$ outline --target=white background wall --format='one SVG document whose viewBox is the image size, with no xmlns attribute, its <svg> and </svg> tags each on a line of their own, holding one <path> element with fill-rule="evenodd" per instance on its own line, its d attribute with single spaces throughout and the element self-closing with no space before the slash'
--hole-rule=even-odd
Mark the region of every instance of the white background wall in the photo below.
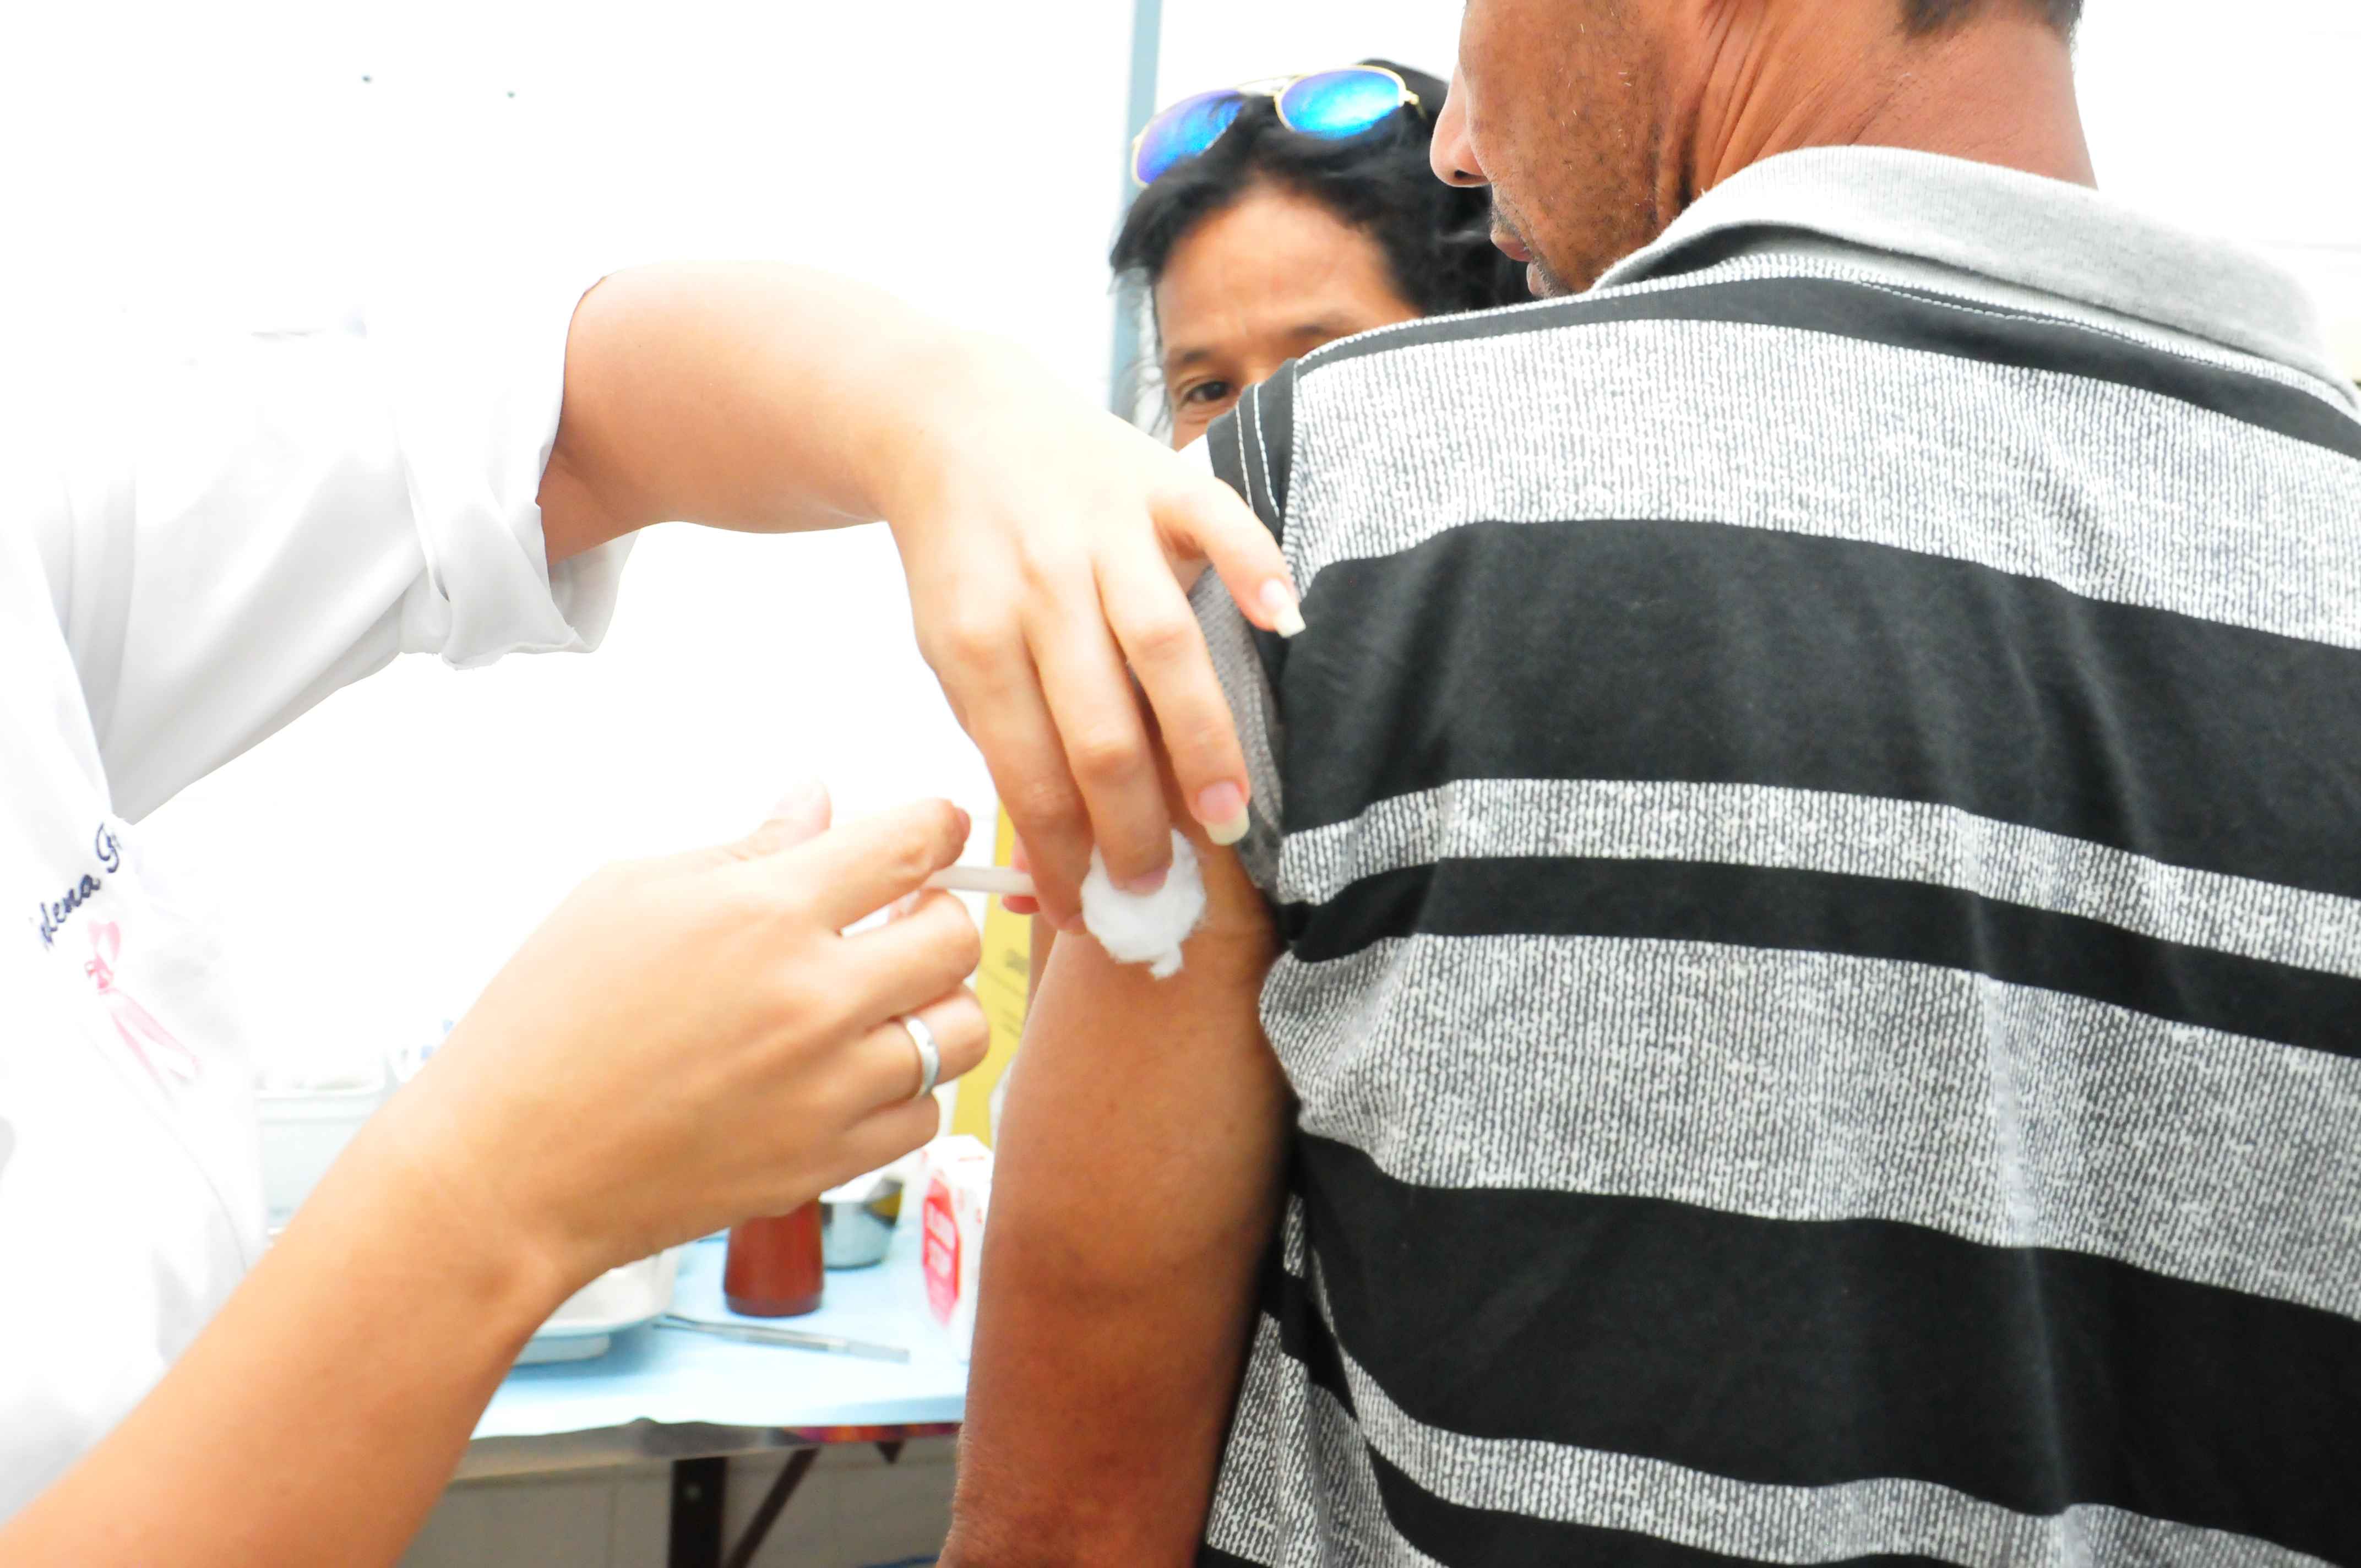
<svg viewBox="0 0 2361 1568">
<path fill-rule="evenodd" d="M 1452 0 L 1166 0 L 1159 99 L 1165 102 L 1198 91 L 1265 77 L 1306 72 L 1371 57 L 1397 60 L 1447 79 L 1456 52 L 1462 6 Z"/>
<path fill-rule="evenodd" d="M 2356 376 L 2361 376 L 2361 135 L 2354 110 L 2361 102 L 2361 5 L 2347 0 L 2092 0 L 2079 59 L 2081 92 L 2102 181 L 2110 192 L 2189 225 L 2255 244 L 2306 279 L 2345 334 Z"/>
</svg>

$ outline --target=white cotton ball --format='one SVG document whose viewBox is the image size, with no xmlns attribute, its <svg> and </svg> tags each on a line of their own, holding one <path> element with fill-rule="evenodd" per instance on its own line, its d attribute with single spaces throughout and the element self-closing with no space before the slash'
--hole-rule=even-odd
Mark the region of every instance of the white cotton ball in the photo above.
<svg viewBox="0 0 2361 1568">
<path fill-rule="evenodd" d="M 1183 965 L 1182 946 L 1202 919 L 1207 905 L 1203 877 L 1198 856 L 1188 839 L 1177 830 L 1173 835 L 1173 863 L 1164 884 L 1154 894 L 1144 895 L 1124 893 L 1113 884 L 1102 858 L 1094 850 L 1090 872 L 1082 888 L 1083 919 L 1090 933 L 1115 960 L 1128 964 L 1150 964 L 1153 978 L 1163 981 L 1178 973 Z"/>
</svg>

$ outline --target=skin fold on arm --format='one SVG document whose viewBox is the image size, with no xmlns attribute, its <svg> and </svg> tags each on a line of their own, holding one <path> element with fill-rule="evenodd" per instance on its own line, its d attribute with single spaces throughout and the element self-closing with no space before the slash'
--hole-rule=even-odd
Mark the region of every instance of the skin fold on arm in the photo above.
<svg viewBox="0 0 2361 1568">
<path fill-rule="evenodd" d="M 1142 968 L 1119 966 L 1086 938 L 1060 940 L 1035 998 L 1004 1112 L 953 1531 L 942 1563 L 962 1568 L 1060 1564 L 1180 1565 L 1194 1562 L 1252 1328 L 1259 1269 L 1279 1215 L 1292 1099 L 1257 1021 L 1258 993 L 1279 945 L 1270 916 L 1234 856 L 1202 844 L 1210 908 L 1179 976 L 1159 983 Z"/>
</svg>

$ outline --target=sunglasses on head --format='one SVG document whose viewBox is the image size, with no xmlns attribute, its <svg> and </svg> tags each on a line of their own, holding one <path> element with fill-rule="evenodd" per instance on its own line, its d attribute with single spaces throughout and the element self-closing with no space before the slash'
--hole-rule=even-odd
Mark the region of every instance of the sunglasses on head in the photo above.
<svg viewBox="0 0 2361 1568">
<path fill-rule="evenodd" d="M 1157 114 L 1135 142 L 1132 162 L 1133 178 L 1143 187 L 1153 183 L 1175 167 L 1211 149 L 1254 98 L 1273 98 L 1280 122 L 1291 132 L 1330 139 L 1347 139 L 1373 129 L 1403 108 L 1422 108 L 1420 97 L 1394 71 L 1376 66 L 1354 66 L 1297 77 L 1273 79 L 1185 98 Z"/>
</svg>

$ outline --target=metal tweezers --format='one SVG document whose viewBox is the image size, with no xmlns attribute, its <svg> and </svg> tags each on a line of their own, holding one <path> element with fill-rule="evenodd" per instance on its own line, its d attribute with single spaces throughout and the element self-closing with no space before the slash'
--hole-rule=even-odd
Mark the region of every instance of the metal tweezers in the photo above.
<svg viewBox="0 0 2361 1568">
<path fill-rule="evenodd" d="M 655 1327 L 702 1333 L 746 1343 L 791 1347 L 901 1364 L 911 1361 L 910 1351 L 902 1347 L 801 1331 L 761 1325 L 705 1321 L 667 1313 L 657 1320 Z"/>
</svg>

